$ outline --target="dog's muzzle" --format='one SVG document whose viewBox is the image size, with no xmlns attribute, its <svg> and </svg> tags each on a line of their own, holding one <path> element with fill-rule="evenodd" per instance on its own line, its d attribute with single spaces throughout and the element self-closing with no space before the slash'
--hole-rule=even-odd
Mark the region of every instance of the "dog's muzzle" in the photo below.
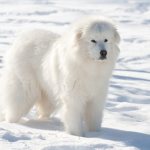
<svg viewBox="0 0 150 150">
<path fill-rule="evenodd" d="M 103 60 L 107 58 L 106 55 L 107 57 L 107 51 L 105 50 L 101 50 L 100 53 L 100 59 Z"/>
</svg>

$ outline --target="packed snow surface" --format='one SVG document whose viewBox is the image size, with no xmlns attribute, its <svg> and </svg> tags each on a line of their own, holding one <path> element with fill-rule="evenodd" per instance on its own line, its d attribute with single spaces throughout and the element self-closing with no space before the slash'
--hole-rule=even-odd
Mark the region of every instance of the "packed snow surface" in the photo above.
<svg viewBox="0 0 150 150">
<path fill-rule="evenodd" d="M 0 71 L 2 71 L 3 63 L 3 58 L 5 54 L 10 48 L 18 32 L 30 28 L 42 28 L 51 30 L 55 32 L 62 32 L 67 29 L 68 25 L 81 17 L 88 15 L 96 15 L 109 17 L 113 19 L 116 23 L 122 39 L 120 44 L 121 52 L 110 83 L 109 93 L 105 109 L 105 113 L 101 131 L 99 132 L 88 132 L 85 137 L 79 137 L 70 135 L 65 132 L 62 122 L 56 116 L 47 121 L 40 121 L 35 119 L 36 113 L 33 108 L 24 120 L 17 124 L 11 124 L 4 122 L 0 122 L 0 150 L 7 150 L 64 150 L 70 149 L 73 150 L 92 150 L 96 149 L 103 150 L 150 150 L 150 1 L 148 0 L 73 0 L 10 0 L 0 0 Z"/>
</svg>

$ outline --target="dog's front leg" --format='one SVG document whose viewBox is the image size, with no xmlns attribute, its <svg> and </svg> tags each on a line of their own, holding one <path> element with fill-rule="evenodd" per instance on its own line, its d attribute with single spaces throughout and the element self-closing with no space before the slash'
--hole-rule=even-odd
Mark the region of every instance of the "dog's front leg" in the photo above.
<svg viewBox="0 0 150 150">
<path fill-rule="evenodd" d="M 87 127 L 88 130 L 91 131 L 100 131 L 101 127 L 103 112 L 103 105 L 102 103 L 94 102 L 96 101 L 87 103 L 85 111 L 85 120 Z"/>
<path fill-rule="evenodd" d="M 80 102 L 80 99 L 75 96 L 76 97 L 73 97 L 69 96 L 71 97 L 67 97 L 65 98 L 64 107 L 64 121 L 65 127 L 67 132 L 73 135 L 82 136 L 84 136 L 83 125 L 83 112 L 84 108 L 83 110 L 84 105 L 83 104 L 81 100 Z"/>
</svg>

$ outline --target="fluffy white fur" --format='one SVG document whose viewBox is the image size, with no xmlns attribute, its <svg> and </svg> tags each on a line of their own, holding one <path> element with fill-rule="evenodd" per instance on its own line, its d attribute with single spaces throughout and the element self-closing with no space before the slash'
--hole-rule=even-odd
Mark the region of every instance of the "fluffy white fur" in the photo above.
<svg viewBox="0 0 150 150">
<path fill-rule="evenodd" d="M 104 105 L 107 94 L 109 82 L 119 51 L 118 45 L 120 38 L 115 26 L 109 21 L 99 18 L 92 17 L 78 22 L 71 26 L 69 30 L 61 36 L 46 30 L 35 30 L 23 33 L 16 41 L 6 57 L 5 65 L 1 79 L 0 86 L 1 91 L 0 91 L 1 115 L 1 120 L 5 120 L 9 122 L 17 122 L 24 115 L 36 104 L 40 119 L 41 118 L 48 118 L 55 109 L 58 101 L 63 102 L 64 110 L 64 116 L 63 120 L 67 131 L 71 134 L 78 135 L 84 135 L 84 126 L 91 131 L 95 131 L 100 130 Z M 103 60 L 100 59 L 100 51 L 104 49 L 107 51 L 107 59 Z M 93 39 L 97 42 L 95 43 L 90 41 Z M 109 41 L 104 42 L 105 38 Z"/>
</svg>

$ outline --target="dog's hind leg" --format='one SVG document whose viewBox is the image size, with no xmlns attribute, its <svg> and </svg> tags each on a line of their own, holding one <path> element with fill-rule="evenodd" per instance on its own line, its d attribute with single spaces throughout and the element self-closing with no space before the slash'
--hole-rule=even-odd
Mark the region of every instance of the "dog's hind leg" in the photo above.
<svg viewBox="0 0 150 150">
<path fill-rule="evenodd" d="M 55 108 L 55 106 L 52 102 L 44 92 L 42 92 L 41 97 L 41 99 L 36 102 L 36 106 L 39 117 L 39 119 L 43 120 L 47 120 L 53 112 Z"/>
<path fill-rule="evenodd" d="M 3 90 L 2 94 L 1 94 L 4 117 L 7 122 L 18 122 L 22 116 L 26 114 L 34 104 L 38 96 L 37 94 L 40 93 L 38 89 L 38 87 L 35 83 L 35 80 L 20 80 L 15 74 L 11 73 L 11 76 L 9 73 L 8 78 L 6 75 L 4 78 L 3 89 L 1 90 Z"/>
</svg>

